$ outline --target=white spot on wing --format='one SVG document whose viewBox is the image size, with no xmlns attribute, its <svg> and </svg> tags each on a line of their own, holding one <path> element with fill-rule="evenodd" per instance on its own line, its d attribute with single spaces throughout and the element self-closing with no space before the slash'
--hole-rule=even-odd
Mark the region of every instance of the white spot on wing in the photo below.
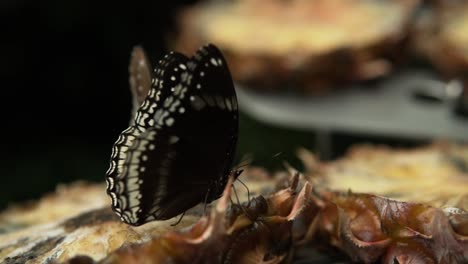
<svg viewBox="0 0 468 264">
<path fill-rule="evenodd" d="M 168 118 L 167 118 L 165 123 L 166 123 L 167 126 L 172 126 L 175 120 L 173 119 L 175 118 L 170 117 Z"/>
<path fill-rule="evenodd" d="M 237 102 L 235 98 L 236 97 L 231 97 L 231 101 L 232 107 L 234 110 L 237 110 Z"/>
<path fill-rule="evenodd" d="M 155 89 L 151 89 L 148 95 L 149 98 L 153 98 L 156 92 Z"/>
<path fill-rule="evenodd" d="M 131 163 L 137 164 L 139 163 L 140 155 L 141 157 L 141 152 L 139 151 L 134 151 L 133 156 L 132 154 L 132 159 Z"/>
<path fill-rule="evenodd" d="M 132 179 L 138 177 L 139 174 L 137 170 L 137 166 L 135 165 L 130 165 L 129 168 L 129 177 L 126 178 L 128 179 Z M 127 183 L 127 187 L 130 189 L 131 189 L 129 185 L 130 185 L 128 181 Z"/>
<path fill-rule="evenodd" d="M 107 182 L 108 184 L 107 189 L 109 190 L 114 188 L 114 179 L 110 177 L 107 177 Z"/>
<path fill-rule="evenodd" d="M 129 148 L 128 146 L 121 146 L 120 149 L 121 152 L 127 152 Z"/>
<path fill-rule="evenodd" d="M 119 207 L 124 209 L 127 208 L 128 204 L 128 203 L 127 199 L 123 196 L 120 196 L 118 202 L 119 203 Z"/>
<path fill-rule="evenodd" d="M 169 144 L 174 144 L 178 142 L 180 138 L 176 136 L 171 136 L 169 139 Z"/>
<path fill-rule="evenodd" d="M 199 111 L 205 107 L 206 105 L 206 104 L 200 97 L 196 96 L 191 96 L 191 102 L 192 106 L 195 110 Z"/>
<path fill-rule="evenodd" d="M 159 125 L 163 125 L 163 121 L 169 114 L 169 112 L 162 109 L 158 109 L 154 115 L 154 118 Z"/>
<path fill-rule="evenodd" d="M 170 106 L 173 102 L 174 98 L 173 96 L 170 96 L 164 100 L 164 107 L 166 108 Z"/>
<path fill-rule="evenodd" d="M 106 173 L 108 175 L 110 174 L 115 170 L 116 164 L 114 160 L 111 160 L 109 169 L 108 170 Z"/>
<path fill-rule="evenodd" d="M 216 104 L 213 98 L 213 97 L 206 95 L 204 96 L 203 97 L 204 101 L 211 107 L 215 106 Z"/>
<path fill-rule="evenodd" d="M 174 101 L 174 102 L 169 109 L 170 112 L 174 112 L 180 104 L 180 100 L 178 100 Z"/>
<path fill-rule="evenodd" d="M 117 197 L 115 193 L 113 192 L 109 192 L 110 196 L 111 196 L 112 204 L 114 207 L 117 206 Z"/>
<path fill-rule="evenodd" d="M 232 111 L 232 107 L 230 98 L 225 98 L 225 100 L 226 108 L 230 111 Z"/>
<path fill-rule="evenodd" d="M 225 103 L 222 97 L 220 96 L 215 96 L 215 100 L 217 105 L 218 105 L 218 107 L 224 110 L 226 106 L 225 107 Z"/>
</svg>

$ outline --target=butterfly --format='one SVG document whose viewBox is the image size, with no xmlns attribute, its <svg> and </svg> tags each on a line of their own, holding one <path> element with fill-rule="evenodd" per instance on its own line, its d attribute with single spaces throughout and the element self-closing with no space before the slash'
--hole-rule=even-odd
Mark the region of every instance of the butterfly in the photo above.
<svg viewBox="0 0 468 264">
<path fill-rule="evenodd" d="M 167 220 L 180 214 L 200 203 L 208 203 L 219 198 L 230 176 L 238 177 L 240 172 L 230 170 L 234 157 L 238 134 L 238 124 L 239 120 L 237 99 L 231 75 L 226 62 L 221 52 L 216 46 L 210 44 L 201 48 L 190 58 L 178 52 L 171 52 L 160 59 L 152 74 L 149 63 L 141 49 L 135 49 L 130 68 L 130 81 L 135 103 L 142 103 L 134 108 L 130 126 L 122 132 L 113 146 L 109 168 L 106 173 L 107 193 L 112 201 L 112 208 L 122 221 L 131 225 L 141 225 L 153 220 Z"/>
</svg>

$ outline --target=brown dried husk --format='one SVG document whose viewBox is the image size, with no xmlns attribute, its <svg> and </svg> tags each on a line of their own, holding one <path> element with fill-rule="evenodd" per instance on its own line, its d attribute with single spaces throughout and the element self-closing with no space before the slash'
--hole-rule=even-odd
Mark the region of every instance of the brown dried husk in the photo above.
<svg viewBox="0 0 468 264">
<path fill-rule="evenodd" d="M 220 200 L 209 216 L 204 217 L 188 230 L 179 232 L 170 232 L 146 244 L 126 247 L 119 250 L 109 256 L 101 263 L 253 263 L 280 263 L 287 255 L 293 242 L 290 231 L 296 217 L 304 208 L 311 190 L 310 185 L 306 183 L 299 193 L 294 192 L 298 181 L 294 185 L 266 198 L 259 196 L 243 208 L 235 206 L 228 207 L 231 188 L 229 183 Z"/>
<path fill-rule="evenodd" d="M 431 145 L 414 149 L 393 149 L 383 146 L 354 146 L 345 157 L 333 162 L 320 162 L 309 152 L 300 149 L 299 154 L 305 165 L 307 178 L 314 183 L 323 199 L 329 202 L 319 213 L 325 216 L 316 218 L 324 222 L 316 222 L 317 229 L 313 231 L 312 240 L 325 237 L 329 243 L 345 251 L 353 260 L 369 263 L 379 261 L 385 263 L 464 263 L 468 261 L 468 167 L 468 145 L 440 142 Z"/>
<path fill-rule="evenodd" d="M 318 192 L 312 188 L 309 182 L 302 182 L 300 192 L 295 191 L 299 179 L 297 174 L 291 181 L 291 186 L 265 198 L 261 196 L 254 199 L 242 210 L 238 207 L 228 207 L 230 187 L 226 188 L 225 193 L 209 216 L 203 218 L 187 231 L 170 232 L 145 244 L 125 247 L 108 256 L 102 263 L 279 263 L 286 260 L 294 247 L 314 249 L 319 244 L 338 248 L 350 257 L 352 261 L 368 263 L 463 263 L 468 261 L 468 213 L 461 209 L 442 209 L 419 203 L 401 202 L 375 195 L 347 193 L 327 191 Z"/>
<path fill-rule="evenodd" d="M 300 252 L 316 252 L 319 248 L 329 255 L 340 253 L 352 261 L 368 263 L 465 263 L 468 259 L 468 213 L 462 208 L 448 207 L 422 199 L 418 202 L 388 196 L 327 189 L 327 173 L 333 168 L 358 174 L 352 163 L 363 170 L 365 166 L 361 159 L 368 160 L 368 172 L 380 168 L 383 175 L 403 171 L 397 170 L 403 161 L 407 177 L 418 172 L 426 172 L 441 167 L 430 176 L 463 173 L 463 165 L 468 159 L 468 147 L 453 145 L 436 145 L 409 151 L 370 147 L 356 148 L 342 160 L 330 163 L 324 163 L 301 153 L 308 170 L 304 177 L 298 177 L 298 173 L 280 174 L 273 179 L 261 169 L 248 168 L 242 177 L 256 197 L 242 207 L 230 202 L 231 189 L 228 184 L 223 196 L 211 210 L 209 215 L 200 217 L 200 210 L 190 211 L 177 227 L 170 226 L 176 219 L 161 222 L 155 221 L 139 227 L 131 227 L 119 221 L 109 208 L 103 186 L 81 184 L 61 188 L 58 194 L 51 195 L 28 207 L 16 207 L 0 214 L 0 255 L 6 263 L 183 263 L 289 263 L 297 259 Z M 237 187 L 238 196 L 245 197 L 245 191 Z M 429 170 L 419 169 L 418 162 L 422 165 L 429 166 Z M 281 187 L 275 192 L 271 186 L 275 184 Z"/>
</svg>

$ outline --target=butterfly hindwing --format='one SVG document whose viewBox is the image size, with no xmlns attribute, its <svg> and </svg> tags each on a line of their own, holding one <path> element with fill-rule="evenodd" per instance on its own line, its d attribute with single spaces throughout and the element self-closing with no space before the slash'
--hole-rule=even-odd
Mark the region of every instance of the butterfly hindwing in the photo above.
<svg viewBox="0 0 468 264">
<path fill-rule="evenodd" d="M 111 158 L 110 167 L 106 174 L 107 188 L 107 192 L 111 197 L 113 209 L 121 218 L 124 221 L 131 224 L 136 224 L 139 220 L 136 213 L 141 200 L 145 199 L 142 192 L 137 192 L 133 190 L 136 183 L 142 182 L 145 176 L 140 174 L 136 175 L 139 164 L 135 164 L 138 154 L 137 149 L 148 136 L 148 133 L 143 133 L 148 129 L 157 128 L 161 128 L 162 124 L 157 123 L 154 117 L 155 113 L 165 96 L 171 93 L 171 89 L 166 89 L 165 85 L 174 85 L 180 82 L 181 68 L 189 59 L 182 54 L 173 52 L 167 55 L 159 61 L 157 66 L 154 70 L 152 81 L 152 86 L 136 113 L 130 127 L 123 131 L 116 142 L 113 147 Z M 157 121 L 163 122 L 162 118 Z"/>
</svg>

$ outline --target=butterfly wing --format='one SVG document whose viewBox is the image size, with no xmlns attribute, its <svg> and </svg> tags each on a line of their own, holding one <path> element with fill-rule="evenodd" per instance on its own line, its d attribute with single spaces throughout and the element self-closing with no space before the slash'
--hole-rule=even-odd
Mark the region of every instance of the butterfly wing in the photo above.
<svg viewBox="0 0 468 264">
<path fill-rule="evenodd" d="M 226 62 L 221 52 L 215 46 L 210 44 L 199 49 L 188 64 L 193 77 L 185 82 L 191 87 L 190 104 L 193 110 L 198 113 L 200 126 L 195 127 L 191 132 L 186 135 L 187 139 L 195 136 L 200 142 L 204 142 L 203 149 L 199 150 L 201 157 L 196 161 L 205 169 L 209 166 L 213 171 L 211 175 L 216 175 L 213 184 L 210 188 L 210 192 L 207 198 L 207 202 L 217 199 L 221 194 L 227 181 L 232 162 L 234 157 L 238 134 L 238 108 L 237 99 L 231 75 Z M 197 141 L 193 140 L 194 144 L 194 149 Z"/>
<path fill-rule="evenodd" d="M 174 106 L 179 107 L 179 111 L 173 110 L 176 114 L 172 125 L 165 128 L 163 133 L 172 143 L 170 147 L 174 148 L 173 157 L 168 175 L 171 179 L 166 186 L 167 190 L 166 195 L 156 204 L 163 209 L 156 215 L 152 215 L 156 219 L 167 219 L 179 214 L 201 202 L 210 202 L 220 196 L 227 181 L 235 150 L 238 132 L 238 111 L 237 100 L 231 76 L 221 52 L 213 44 L 199 49 L 187 64 L 188 68 L 187 75 L 181 74 L 181 85 L 175 88 L 174 94 L 168 97 L 163 101 L 172 103 L 169 109 Z M 180 105 L 176 99 L 172 100 L 173 95 L 175 99 L 180 92 Z M 150 207 L 155 209 L 155 203 Z M 162 188 L 159 184 L 156 189 Z"/>
<path fill-rule="evenodd" d="M 129 78 L 130 88 L 132 95 L 132 115 L 130 120 L 131 124 L 140 106 L 145 99 L 151 87 L 151 65 L 142 47 L 136 46 L 133 50 L 131 55 L 131 59 L 129 69 Z"/>
<path fill-rule="evenodd" d="M 108 192 L 112 199 L 112 208 L 128 224 L 139 225 L 154 219 L 159 220 L 171 218 L 202 202 L 216 199 L 224 187 L 232 160 L 237 139 L 238 124 L 237 101 L 231 77 L 224 58 L 216 47 L 210 45 L 199 50 L 190 60 L 181 54 L 171 53 L 163 59 L 155 70 L 152 89 L 138 111 L 133 125 L 121 134 L 114 147 L 110 168 L 107 174 Z"/>
</svg>

